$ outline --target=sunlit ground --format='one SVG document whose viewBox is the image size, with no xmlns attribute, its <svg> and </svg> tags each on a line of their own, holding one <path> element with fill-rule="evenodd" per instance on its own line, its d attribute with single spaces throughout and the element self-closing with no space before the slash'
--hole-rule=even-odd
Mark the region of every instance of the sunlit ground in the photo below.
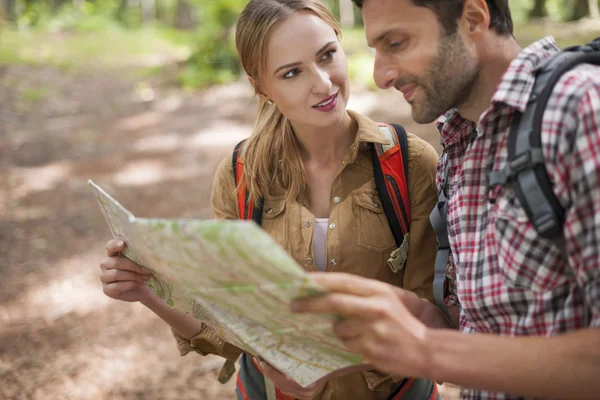
<svg viewBox="0 0 600 400">
<path fill-rule="evenodd" d="M 151 31 L 115 37 L 110 33 L 75 35 L 3 32 L 0 44 L 0 254 L 0 398 L 55 399 L 147 398 L 152 399 L 233 399 L 233 381 L 224 387 L 215 380 L 221 362 L 217 357 L 179 356 L 167 327 L 140 305 L 115 302 L 103 296 L 97 274 L 109 233 L 86 182 L 89 178 L 100 184 L 136 215 L 152 217 L 210 217 L 209 198 L 215 167 L 251 129 L 256 105 L 246 80 L 200 91 L 182 91 L 175 86 L 169 69 L 191 51 L 184 40 L 174 43 Z M 402 123 L 440 149 L 438 136 L 431 125 L 417 125 L 410 119 L 410 109 L 398 93 L 374 90 L 371 78 L 372 57 L 358 29 L 344 35 L 354 83 L 349 107 L 383 121 Z M 522 45 L 556 31 L 562 45 L 585 41 L 600 35 L 600 28 L 584 24 L 565 25 L 533 24 L 516 29 Z M 156 73 L 156 66 L 165 66 L 165 71 Z"/>
</svg>

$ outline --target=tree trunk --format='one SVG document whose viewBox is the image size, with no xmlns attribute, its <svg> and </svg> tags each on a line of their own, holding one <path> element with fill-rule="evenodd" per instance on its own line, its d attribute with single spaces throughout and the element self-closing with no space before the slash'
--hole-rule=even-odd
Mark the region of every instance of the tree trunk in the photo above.
<svg viewBox="0 0 600 400">
<path fill-rule="evenodd" d="M 154 20 L 156 15 L 156 0 L 140 0 L 140 4 L 142 9 L 142 20 L 144 23 L 149 22 Z"/>
<path fill-rule="evenodd" d="M 529 14 L 529 18 L 542 18 L 547 16 L 546 1 L 547 0 L 535 0 L 534 5 L 534 7 L 530 10 Z"/>
<path fill-rule="evenodd" d="M 577 0 L 575 4 L 575 6 L 574 11 L 572 15 L 571 20 L 578 20 L 588 16 L 590 11 L 589 6 L 589 0 Z"/>
<path fill-rule="evenodd" d="M 354 26 L 354 12 L 353 5 L 351 0 L 339 0 L 340 18 L 340 23 L 343 28 L 350 28 Z"/>
<path fill-rule="evenodd" d="M 589 1 L 589 5 L 590 15 L 593 19 L 600 19 L 600 8 L 598 4 L 598 0 L 587 0 Z"/>
<path fill-rule="evenodd" d="M 175 26 L 179 29 L 185 30 L 189 30 L 193 28 L 195 24 L 192 15 L 192 10 L 187 0 L 178 0 L 177 5 Z"/>
<path fill-rule="evenodd" d="M 75 9 L 77 13 L 81 15 L 82 13 L 82 8 L 85 1 L 86 0 L 73 0 L 72 2 Z"/>
<path fill-rule="evenodd" d="M 9 21 L 14 22 L 16 21 L 16 0 L 4 0 L 2 3 L 2 13 L 5 19 Z"/>
</svg>

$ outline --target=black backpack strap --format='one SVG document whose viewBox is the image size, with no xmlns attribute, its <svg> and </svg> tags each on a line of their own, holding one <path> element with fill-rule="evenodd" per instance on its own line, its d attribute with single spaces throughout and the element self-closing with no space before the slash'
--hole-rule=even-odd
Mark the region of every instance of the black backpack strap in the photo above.
<svg viewBox="0 0 600 400">
<path fill-rule="evenodd" d="M 389 177 L 385 175 L 381 163 L 380 157 L 386 150 L 382 145 L 374 144 L 374 148 L 372 152 L 372 162 L 376 188 L 383 207 L 384 211 L 397 246 L 400 247 L 404 242 L 408 229 L 404 230 L 399 218 L 402 218 L 406 221 L 407 227 L 410 222 L 410 217 L 399 190 L 397 188 L 397 183 L 391 180 L 391 185 L 396 189 L 390 190 L 386 182 L 390 181 Z M 407 165 L 408 161 L 407 140 L 406 132 L 403 127 L 393 124 L 388 125 L 396 136 L 396 141 L 400 148 L 403 160 L 404 172 L 403 178 L 407 182 L 408 169 Z M 396 211 L 393 198 L 399 206 L 402 216 L 400 217 Z M 394 147 L 395 143 L 391 143 L 390 147 Z"/>
<path fill-rule="evenodd" d="M 449 313 L 445 303 L 445 298 L 446 292 L 445 287 L 447 275 L 447 268 L 451 251 L 448 230 L 448 222 L 447 218 L 448 212 L 448 188 L 447 190 L 450 166 L 446 157 L 443 180 L 438 192 L 438 201 L 430 215 L 430 222 L 436 235 L 438 246 L 434 269 L 434 278 L 433 287 L 434 297 L 436 304 L 443 314 L 449 324 L 454 327 L 454 323 Z M 441 157 L 443 158 L 446 154 L 445 148 Z"/>
<path fill-rule="evenodd" d="M 242 204 L 238 196 L 239 184 L 242 178 L 241 173 L 243 172 L 238 167 L 238 160 L 243 151 L 246 140 L 241 140 L 235 147 L 232 156 L 232 168 L 236 190 L 236 201 L 238 208 L 240 219 L 247 220 L 249 219 L 249 206 L 254 207 L 250 218 L 261 227 L 262 219 L 263 204 L 262 200 L 250 202 L 248 189 L 244 189 L 244 202 Z"/>
<path fill-rule="evenodd" d="M 563 74 L 580 64 L 586 63 L 600 65 L 600 37 L 588 45 L 572 47 L 551 57 L 539 66 L 533 90 L 524 113 L 516 111 L 509 131 L 507 165 L 504 170 L 491 172 L 488 177 L 490 190 L 496 186 L 510 183 L 526 214 L 540 236 L 553 240 L 565 255 L 566 254 L 563 237 L 563 230 L 565 211 L 553 192 L 553 185 L 546 170 L 542 146 L 542 132 L 543 116 L 550 97 L 556 84 Z"/>
<path fill-rule="evenodd" d="M 403 161 L 405 174 L 405 179 L 407 183 L 408 181 L 408 141 L 407 134 L 403 126 L 396 124 L 391 123 L 391 125 L 394 129 L 398 138 L 399 143 L 402 154 Z"/>
</svg>

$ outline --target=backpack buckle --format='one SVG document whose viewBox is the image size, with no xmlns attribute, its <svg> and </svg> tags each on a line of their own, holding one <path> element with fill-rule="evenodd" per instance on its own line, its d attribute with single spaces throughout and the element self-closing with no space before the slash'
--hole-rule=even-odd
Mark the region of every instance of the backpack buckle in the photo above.
<svg viewBox="0 0 600 400">
<path fill-rule="evenodd" d="M 519 154 L 516 158 L 509 162 L 505 169 L 506 176 L 509 180 L 514 178 L 521 173 L 527 170 L 535 169 L 535 167 L 544 163 L 543 154 L 542 150 L 539 148 L 533 148 L 523 153 Z"/>
</svg>

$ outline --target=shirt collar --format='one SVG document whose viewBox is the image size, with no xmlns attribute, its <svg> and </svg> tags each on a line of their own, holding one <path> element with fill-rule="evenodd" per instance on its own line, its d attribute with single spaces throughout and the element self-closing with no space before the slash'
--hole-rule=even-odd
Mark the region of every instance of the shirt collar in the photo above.
<svg viewBox="0 0 600 400">
<path fill-rule="evenodd" d="M 544 60 L 560 51 L 553 37 L 549 36 L 534 43 L 520 52 L 516 59 L 511 62 L 495 92 L 492 98 L 492 103 L 502 103 L 519 110 L 520 112 L 524 112 L 530 97 L 535 81 L 535 70 Z"/>
<path fill-rule="evenodd" d="M 348 110 L 348 113 L 353 120 L 357 123 L 358 128 L 355 140 L 344 158 L 345 163 L 352 163 L 356 160 L 358 153 L 368 147 L 368 143 L 389 144 L 389 142 L 381 132 L 378 125 L 371 119 L 355 111 Z"/>
</svg>

